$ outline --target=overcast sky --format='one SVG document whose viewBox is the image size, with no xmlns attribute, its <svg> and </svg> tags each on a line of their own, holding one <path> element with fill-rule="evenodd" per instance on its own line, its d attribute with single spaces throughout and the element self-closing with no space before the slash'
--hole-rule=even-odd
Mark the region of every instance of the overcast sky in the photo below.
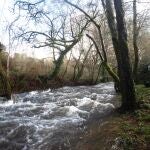
<svg viewBox="0 0 150 150">
<path fill-rule="evenodd" d="M 12 9 L 14 4 L 14 0 L 0 0 L 0 42 L 2 42 L 6 47 L 7 52 L 9 48 L 9 34 L 7 30 L 6 29 L 9 24 L 14 20 L 17 15 L 13 15 L 13 11 Z M 17 48 L 11 48 L 11 54 L 14 55 L 12 54 L 16 52 L 23 53 L 27 53 L 28 56 L 34 56 L 38 58 L 45 58 L 49 56 L 50 54 L 50 52 L 46 50 L 42 49 L 43 50 L 39 49 L 34 50 L 36 49 L 29 47 L 32 45 L 23 44 L 25 45 L 21 44 L 20 45 L 18 44 Z M 32 3 L 32 0 L 31 1 Z"/>
<path fill-rule="evenodd" d="M 6 27 L 9 23 L 13 21 L 15 17 L 15 15 L 13 15 L 12 10 L 14 2 L 14 0 L 0 0 L 0 42 L 4 43 L 7 47 L 7 51 L 9 49 L 8 47 L 9 43 L 8 36 L 8 32 L 6 32 Z M 19 45 L 17 49 L 13 50 L 16 52 L 25 52 L 29 55 L 32 56 L 34 55 L 39 58 L 44 58 L 49 56 L 47 55 L 50 55 L 49 51 L 45 50 L 37 50 L 37 48 L 34 52 L 34 50 L 30 48 L 31 47 L 26 45 L 22 46 L 24 45 Z M 138 6 L 138 11 L 142 11 L 144 9 L 149 8 L 150 10 L 150 4 L 143 3 L 139 5 Z M 139 1 L 146 2 L 150 2 L 150 0 L 141 0 Z M 31 1 L 32 3 L 32 0 L 28 0 Z M 85 1 L 87 0 L 83 0 Z"/>
</svg>

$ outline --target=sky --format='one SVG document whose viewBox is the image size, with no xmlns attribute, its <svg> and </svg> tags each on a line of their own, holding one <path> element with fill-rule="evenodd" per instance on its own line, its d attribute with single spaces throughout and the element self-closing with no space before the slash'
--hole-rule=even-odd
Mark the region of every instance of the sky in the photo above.
<svg viewBox="0 0 150 150">
<path fill-rule="evenodd" d="M 6 47 L 6 51 L 9 51 L 9 34 L 6 28 L 7 28 L 8 24 L 12 22 L 14 20 L 15 16 L 15 15 L 13 16 L 11 12 L 12 12 L 12 9 L 14 4 L 14 0 L 0 0 L 0 42 L 2 42 Z M 17 47 L 15 43 L 15 46 L 10 48 L 11 53 L 9 54 L 13 56 L 14 53 L 26 53 L 28 57 L 29 56 L 34 57 L 40 58 L 39 59 L 48 57 L 50 54 L 50 52 L 46 49 L 35 49 L 30 47 L 32 46 L 27 44 L 23 43 L 25 44 L 17 44 Z"/>
<path fill-rule="evenodd" d="M 0 32 L 0 42 L 4 43 L 6 45 L 6 49 L 8 52 L 10 48 L 11 52 L 11 55 L 16 52 L 23 53 L 27 53 L 28 57 L 29 56 L 40 58 L 45 58 L 51 55 L 49 50 L 47 49 L 37 49 L 31 48 L 31 45 L 25 44 L 20 44 L 16 47 L 9 47 L 9 34 L 7 30 L 6 31 L 6 26 L 11 22 L 14 20 L 15 17 L 16 16 L 11 13 L 13 8 L 14 0 L 0 0 Z M 138 11 L 142 11 L 143 9 L 148 8 L 150 9 L 150 4 L 144 3 L 138 5 Z M 150 0 L 141 0 L 139 1 L 146 2 L 150 2 Z M 28 0 L 31 1 L 32 3 L 32 0 Z M 87 0 L 83 0 L 85 1 Z"/>
</svg>

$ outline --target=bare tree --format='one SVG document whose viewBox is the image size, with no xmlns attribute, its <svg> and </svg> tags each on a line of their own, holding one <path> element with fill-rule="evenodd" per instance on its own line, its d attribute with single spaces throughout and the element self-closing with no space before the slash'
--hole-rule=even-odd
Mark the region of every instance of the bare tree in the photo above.
<svg viewBox="0 0 150 150">
<path fill-rule="evenodd" d="M 88 34 L 87 35 L 93 42 L 102 61 L 105 68 L 117 83 L 119 86 L 121 90 L 122 100 L 122 108 L 126 111 L 130 110 L 134 110 L 136 105 L 136 100 L 134 86 L 132 75 L 131 65 L 130 63 L 128 46 L 127 41 L 127 34 L 125 24 L 124 15 L 123 4 L 122 0 L 114 0 L 114 3 L 116 15 L 116 19 L 115 21 L 114 11 L 112 5 L 112 1 L 110 0 L 102 1 L 103 6 L 106 13 L 107 18 L 112 38 L 112 40 L 118 65 L 118 73 L 119 77 L 115 74 L 107 63 L 107 57 L 102 34 L 101 30 L 101 26 L 99 25 L 95 19 L 91 19 L 90 15 L 78 6 L 67 0 L 63 0 L 67 3 L 79 10 L 83 13 L 90 19 L 97 28 L 98 29 L 101 42 L 101 51 L 100 51 L 94 38 Z M 117 25 L 116 23 L 117 20 Z"/>
<path fill-rule="evenodd" d="M 14 25 L 17 20 L 19 19 L 20 15 L 18 15 L 13 22 L 9 23 L 7 28 L 8 32 L 9 41 L 8 50 L 7 64 L 7 76 L 9 79 L 10 69 L 10 54 L 12 50 L 12 49 L 15 39 L 12 38 L 14 33 L 13 28 Z"/>
<path fill-rule="evenodd" d="M 99 38 L 101 43 L 100 42 L 101 46 L 101 53 L 100 50 L 94 38 L 92 37 L 88 34 L 87 35 L 93 42 L 98 53 L 100 57 L 102 62 L 103 62 L 102 65 L 104 65 L 105 68 L 113 79 L 114 79 L 115 82 L 119 83 L 119 79 L 117 75 L 108 64 L 106 51 L 104 43 L 104 41 L 101 29 L 101 25 L 97 23 L 97 22 L 94 18 L 96 17 L 92 17 L 77 5 L 76 5 L 71 2 L 67 0 L 64 0 L 65 2 L 74 7 L 80 11 L 94 24 L 97 29 L 99 34 Z M 97 12 L 95 9 L 95 13 L 97 16 Z"/>
<path fill-rule="evenodd" d="M 83 15 L 81 16 L 75 16 L 72 11 L 67 14 L 65 13 L 60 11 L 60 13 L 54 14 L 54 16 L 51 15 L 51 12 L 48 12 L 44 10 L 39 7 L 40 4 L 44 2 L 45 1 L 40 1 L 36 3 L 30 3 L 26 1 L 17 1 L 16 5 L 18 5 L 20 10 L 21 9 L 27 11 L 29 16 L 28 16 L 30 20 L 29 21 L 31 20 L 38 24 L 40 22 L 43 24 L 41 25 L 46 27 L 46 30 L 42 31 L 44 30 L 39 31 L 39 29 L 35 30 L 31 30 L 27 31 L 27 29 L 20 29 L 21 32 L 17 35 L 18 38 L 27 41 L 31 43 L 34 43 L 34 47 L 37 48 L 43 48 L 47 47 L 53 51 L 53 55 L 56 56 L 57 54 L 57 60 L 54 56 L 54 66 L 55 66 L 53 70 L 49 75 L 49 79 L 52 79 L 58 75 L 61 66 L 63 62 L 63 60 L 65 56 L 81 39 L 83 35 L 84 30 L 86 29 L 90 21 L 86 19 Z M 44 39 L 43 41 L 40 39 Z"/>
</svg>

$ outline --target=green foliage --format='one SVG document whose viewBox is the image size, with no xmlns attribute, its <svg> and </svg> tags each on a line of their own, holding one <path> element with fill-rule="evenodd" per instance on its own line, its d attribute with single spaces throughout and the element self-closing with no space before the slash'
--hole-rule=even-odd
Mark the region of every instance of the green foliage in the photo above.
<svg viewBox="0 0 150 150">
<path fill-rule="evenodd" d="M 136 145 L 136 138 L 134 137 L 129 136 L 125 134 L 122 134 L 123 144 L 123 146 L 122 146 L 124 150 L 133 150 L 133 147 L 137 146 Z"/>
</svg>

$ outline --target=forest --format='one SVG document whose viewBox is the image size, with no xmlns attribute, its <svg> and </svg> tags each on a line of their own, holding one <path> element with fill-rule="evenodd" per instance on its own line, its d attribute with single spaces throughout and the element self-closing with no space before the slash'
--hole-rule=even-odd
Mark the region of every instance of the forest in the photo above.
<svg viewBox="0 0 150 150">
<path fill-rule="evenodd" d="M 5 150 L 34 150 L 38 149 L 49 150 L 109 150 L 148 150 L 150 147 L 150 4 L 149 0 L 71 0 L 11 0 L 10 2 L 4 0 L 0 10 L 1 17 L 0 61 L 0 149 Z"/>
</svg>

